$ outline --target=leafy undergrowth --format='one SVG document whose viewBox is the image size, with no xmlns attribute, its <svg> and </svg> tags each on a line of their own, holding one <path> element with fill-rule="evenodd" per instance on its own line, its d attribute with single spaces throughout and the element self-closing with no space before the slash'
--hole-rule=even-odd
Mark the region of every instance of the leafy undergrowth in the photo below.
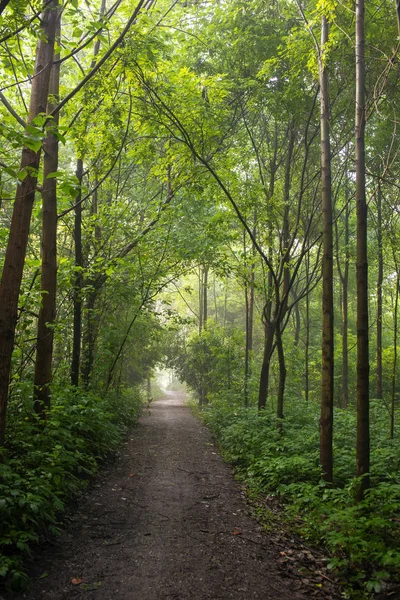
<svg viewBox="0 0 400 600">
<path fill-rule="evenodd" d="M 284 505 L 285 515 L 298 533 L 307 541 L 323 545 L 331 556 L 329 567 L 335 576 L 347 586 L 347 598 L 368 598 L 383 591 L 387 592 L 399 577 L 400 569 L 400 447 L 397 440 L 388 440 L 388 425 L 380 405 L 372 403 L 371 418 L 371 487 L 362 503 L 355 503 L 354 498 L 357 481 L 355 477 L 355 416 L 353 412 L 336 409 L 334 444 L 335 467 L 334 486 L 329 486 L 323 481 L 319 464 L 318 407 L 312 403 L 294 401 L 287 407 L 283 426 L 268 408 L 260 417 L 255 409 L 235 407 L 216 398 L 203 412 L 203 418 L 216 435 L 226 459 L 235 466 L 239 475 L 253 492 L 278 496 Z"/>
<path fill-rule="evenodd" d="M 6 448 L 3 452 L 0 464 L 0 579 L 8 588 L 21 589 L 28 585 L 28 578 L 24 569 L 24 564 L 31 551 L 32 546 L 48 534 L 57 533 L 65 504 L 82 491 L 87 484 L 88 478 L 96 473 L 99 463 L 116 449 L 128 427 L 136 422 L 140 414 L 142 403 L 142 396 L 139 390 L 127 390 L 117 398 L 101 398 L 91 393 L 77 395 L 71 389 L 53 390 L 52 407 L 44 426 L 34 419 L 30 402 L 11 403 L 9 413 Z"/>
</svg>

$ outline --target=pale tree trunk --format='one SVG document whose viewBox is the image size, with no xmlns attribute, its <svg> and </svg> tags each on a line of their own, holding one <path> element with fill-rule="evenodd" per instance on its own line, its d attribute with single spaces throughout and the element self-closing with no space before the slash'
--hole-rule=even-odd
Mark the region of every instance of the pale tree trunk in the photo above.
<svg viewBox="0 0 400 600">
<path fill-rule="evenodd" d="M 333 478 L 333 409 L 334 391 L 334 322 L 333 303 L 333 241 L 332 208 L 331 163 L 329 112 L 328 72 L 324 62 L 323 52 L 329 36 L 329 27 L 325 16 L 323 16 L 321 30 L 321 44 L 319 52 L 320 100 L 321 144 L 322 217 L 323 223 L 322 241 L 323 245 L 322 268 L 322 281 L 323 285 L 322 298 L 322 387 L 320 425 L 320 462 L 324 479 L 331 483 Z"/>
<path fill-rule="evenodd" d="M 362 500 L 365 491 L 369 486 L 370 452 L 369 413 L 369 377 L 368 290 L 367 235 L 367 216 L 365 162 L 365 92 L 364 21 L 364 0 L 356 0 L 356 116 L 355 120 L 356 176 L 357 235 L 356 283 L 357 293 L 357 430 L 356 453 L 356 473 L 358 477 L 364 476 L 357 492 L 357 499 Z"/>
<path fill-rule="evenodd" d="M 203 281 L 202 270 L 200 266 L 199 267 L 198 272 L 198 276 L 199 298 L 199 319 L 198 323 L 199 329 L 199 334 L 202 332 L 203 328 L 203 311 L 204 307 L 203 298 L 203 294 L 204 290 L 203 285 Z"/>
<path fill-rule="evenodd" d="M 9 381 L 18 309 L 18 301 L 22 277 L 37 182 L 37 173 L 40 163 L 41 149 L 37 152 L 24 146 L 20 167 L 21 171 L 29 170 L 27 175 L 17 188 L 0 287 L 0 446 L 4 444 Z M 46 112 L 50 74 L 53 58 L 57 18 L 57 0 L 51 0 L 44 10 L 40 22 L 41 29 L 40 40 L 37 46 L 35 68 L 32 83 L 28 122 L 32 122 L 38 114 Z"/>
<path fill-rule="evenodd" d="M 203 269 L 203 326 L 205 330 L 207 326 L 208 314 L 208 276 L 209 270 L 207 266 L 204 266 Z"/>
<path fill-rule="evenodd" d="M 44 142 L 42 206 L 42 261 L 41 280 L 42 304 L 39 312 L 34 383 L 34 410 L 43 419 L 50 408 L 50 385 L 52 378 L 54 327 L 56 312 L 57 266 L 57 178 L 48 176 L 58 171 L 58 154 L 59 144 L 58 139 L 54 132 L 54 127 L 58 127 L 58 112 L 52 122 L 48 125 L 46 138 Z M 49 87 L 49 94 L 52 100 L 48 104 L 48 114 L 58 104 L 59 96 L 60 72 L 60 64 L 56 63 L 52 65 Z M 59 13 L 56 34 L 56 40 L 60 40 L 61 26 L 61 14 Z M 59 59 L 59 54 L 54 56 L 55 60 Z"/>
</svg>

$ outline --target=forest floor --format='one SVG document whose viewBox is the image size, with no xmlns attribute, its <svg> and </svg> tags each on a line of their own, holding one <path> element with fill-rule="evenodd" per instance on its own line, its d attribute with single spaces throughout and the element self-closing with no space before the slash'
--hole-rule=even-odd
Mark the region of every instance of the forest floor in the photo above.
<svg viewBox="0 0 400 600">
<path fill-rule="evenodd" d="M 212 600 L 233 598 L 237 600 L 264 599 L 300 600 L 304 598 L 338 598 L 327 579 L 322 578 L 320 584 L 299 574 L 295 555 L 306 556 L 308 551 L 298 544 L 287 549 L 287 540 L 277 535 L 268 535 L 257 521 L 242 489 L 234 479 L 231 469 L 223 461 L 209 431 L 192 415 L 181 394 L 169 393 L 164 399 L 153 404 L 127 438 L 116 458 L 101 471 L 65 525 L 60 537 L 40 547 L 31 567 L 33 580 L 30 592 L 12 598 L 35 600 L 87 599 L 102 600 Z"/>
</svg>

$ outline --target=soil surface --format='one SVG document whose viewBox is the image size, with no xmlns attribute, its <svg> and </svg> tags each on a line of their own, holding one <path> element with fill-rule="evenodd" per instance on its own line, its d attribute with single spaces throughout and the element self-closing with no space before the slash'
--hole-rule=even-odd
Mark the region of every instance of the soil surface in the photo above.
<svg viewBox="0 0 400 600">
<path fill-rule="evenodd" d="M 223 461 L 209 431 L 195 418 L 184 404 L 183 396 L 172 392 L 164 399 L 154 403 L 128 437 L 115 461 L 103 470 L 80 503 L 75 514 L 58 539 L 45 547 L 34 560 L 32 590 L 17 599 L 42 600 L 92 599 L 97 600 L 212 600 L 232 598 L 236 600 L 326 598 L 323 591 L 311 586 L 306 590 L 302 581 L 288 572 L 280 560 L 281 548 L 272 542 L 252 515 L 242 490 L 235 480 L 231 470 Z"/>
</svg>

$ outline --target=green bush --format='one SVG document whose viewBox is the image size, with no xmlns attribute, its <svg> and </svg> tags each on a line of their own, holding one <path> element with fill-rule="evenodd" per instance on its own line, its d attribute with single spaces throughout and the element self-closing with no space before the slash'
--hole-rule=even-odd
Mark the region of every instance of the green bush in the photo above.
<svg viewBox="0 0 400 600">
<path fill-rule="evenodd" d="M 381 404 L 373 402 L 371 408 L 371 488 L 361 503 L 355 503 L 355 438 L 356 418 L 353 411 L 335 409 L 334 450 L 335 464 L 335 481 L 333 486 L 322 481 L 319 463 L 318 405 L 294 399 L 287 401 L 284 422 L 278 422 L 270 406 L 260 416 L 255 409 L 244 409 L 218 398 L 214 404 L 209 404 L 203 412 L 203 417 L 218 438 L 226 459 L 234 464 L 240 477 L 256 492 L 277 495 L 283 500 L 287 517 L 305 538 L 325 545 L 331 554 L 330 567 L 352 587 L 354 597 L 358 588 L 363 597 L 380 590 L 385 580 L 399 576 L 400 565 L 400 446 L 388 438 L 388 421 Z"/>
<path fill-rule="evenodd" d="M 71 389 L 53 389 L 52 408 L 43 425 L 32 414 L 31 401 L 13 401 L 10 405 L 7 435 L 7 451 L 3 450 L 0 466 L 0 575 L 9 587 L 23 587 L 27 581 L 23 566 L 25 557 L 29 555 L 32 544 L 36 542 L 46 533 L 55 533 L 65 502 L 83 490 L 89 477 L 96 473 L 98 463 L 115 450 L 127 428 L 137 421 L 142 403 L 141 393 L 136 389 L 126 390 L 117 397 L 100 398 L 92 393 L 78 394 Z"/>
</svg>

